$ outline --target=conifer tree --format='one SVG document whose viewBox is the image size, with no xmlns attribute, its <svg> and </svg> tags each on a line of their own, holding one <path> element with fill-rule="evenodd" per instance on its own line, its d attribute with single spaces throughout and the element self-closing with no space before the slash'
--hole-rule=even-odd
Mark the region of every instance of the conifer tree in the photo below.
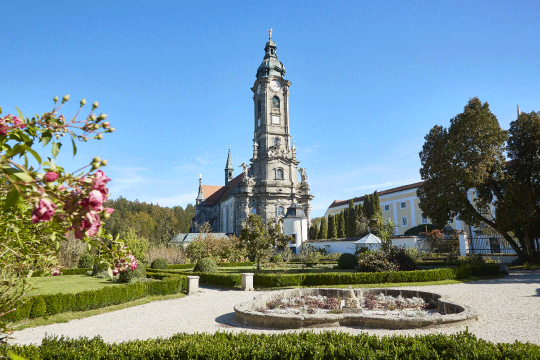
<svg viewBox="0 0 540 360">
<path fill-rule="evenodd" d="M 329 237 L 334 239 L 338 237 L 337 235 L 338 229 L 338 216 L 337 214 L 332 216 L 333 227 L 332 232 L 329 232 Z"/>
<path fill-rule="evenodd" d="M 331 215 L 329 215 L 328 218 L 328 238 L 336 238 L 333 236 L 334 228 L 334 217 Z"/>
<path fill-rule="evenodd" d="M 379 195 L 377 191 L 375 191 L 372 196 L 372 203 L 374 215 L 378 215 L 382 216 L 382 210 L 380 204 Z"/>
<path fill-rule="evenodd" d="M 345 238 L 347 237 L 348 219 L 348 208 L 345 208 L 342 213 L 343 215 L 343 221 L 344 219 L 343 228 L 343 237 Z"/>
<path fill-rule="evenodd" d="M 353 199 L 351 199 L 349 203 L 348 215 L 347 230 L 347 238 L 351 238 L 355 237 L 356 229 L 356 219 L 355 208 Z"/>
<path fill-rule="evenodd" d="M 338 221 L 337 230 L 337 236 L 338 238 L 342 238 L 344 237 L 344 233 L 343 228 L 344 230 L 344 217 L 343 212 L 340 212 L 337 216 Z"/>
<path fill-rule="evenodd" d="M 373 215 L 373 212 L 371 195 L 366 194 L 364 197 L 363 210 L 365 216 L 369 221 Z"/>
<path fill-rule="evenodd" d="M 322 217 L 319 231 L 317 239 L 327 239 L 327 233 L 328 231 L 326 217 Z"/>
</svg>

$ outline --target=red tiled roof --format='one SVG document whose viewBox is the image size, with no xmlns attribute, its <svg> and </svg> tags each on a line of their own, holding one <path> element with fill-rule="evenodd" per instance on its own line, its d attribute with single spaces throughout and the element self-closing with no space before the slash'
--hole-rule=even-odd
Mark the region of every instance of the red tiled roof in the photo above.
<svg viewBox="0 0 540 360">
<path fill-rule="evenodd" d="M 222 186 L 203 185 L 202 186 L 203 197 L 206 199 L 210 197 L 213 194 L 222 188 L 224 186 Z"/>
<path fill-rule="evenodd" d="M 411 184 L 402 186 L 386 190 L 379 192 L 379 196 L 387 195 L 393 193 L 397 192 L 411 189 L 419 187 L 424 183 L 422 182 L 419 182 Z M 347 200 L 334 200 L 334 202 L 328 207 L 331 208 L 349 204 L 350 200 L 351 199 Z M 366 196 L 360 196 L 362 197 L 356 197 L 352 200 L 356 203 L 364 200 Z"/>
<path fill-rule="evenodd" d="M 233 192 L 236 187 L 241 181 L 243 178 L 243 173 L 233 179 L 225 186 L 217 186 L 203 185 L 203 193 L 206 199 L 204 205 L 210 206 L 216 204 L 225 199 Z M 217 189 L 211 195 L 207 197 L 204 193 L 204 187 L 213 188 Z"/>
</svg>

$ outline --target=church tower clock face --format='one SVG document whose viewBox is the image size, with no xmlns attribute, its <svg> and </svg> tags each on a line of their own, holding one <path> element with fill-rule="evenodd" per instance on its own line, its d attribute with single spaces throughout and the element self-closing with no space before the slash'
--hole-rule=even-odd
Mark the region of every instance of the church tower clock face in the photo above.
<svg viewBox="0 0 540 360">
<path fill-rule="evenodd" d="M 270 88 L 275 92 L 279 91 L 281 89 L 281 85 L 277 80 L 273 80 L 270 85 Z"/>
</svg>

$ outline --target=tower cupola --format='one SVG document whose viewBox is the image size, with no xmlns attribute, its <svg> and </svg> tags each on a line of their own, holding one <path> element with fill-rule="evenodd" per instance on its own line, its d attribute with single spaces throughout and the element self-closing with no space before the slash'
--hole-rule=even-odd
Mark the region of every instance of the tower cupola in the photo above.
<svg viewBox="0 0 540 360">
<path fill-rule="evenodd" d="M 283 65 L 278 59 L 276 51 L 277 48 L 275 43 L 272 39 L 272 28 L 269 31 L 269 39 L 265 46 L 265 55 L 263 61 L 259 67 L 256 76 L 258 79 L 266 77 L 275 76 L 283 77 L 286 73 L 285 69 Z"/>
</svg>

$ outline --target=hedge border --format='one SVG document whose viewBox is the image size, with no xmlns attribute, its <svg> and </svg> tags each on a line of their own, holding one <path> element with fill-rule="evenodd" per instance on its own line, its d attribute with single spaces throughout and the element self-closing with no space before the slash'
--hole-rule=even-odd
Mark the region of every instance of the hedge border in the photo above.
<svg viewBox="0 0 540 360">
<path fill-rule="evenodd" d="M 60 270 L 62 274 L 57 276 L 68 275 L 83 275 L 87 272 L 92 270 L 92 268 L 71 268 L 67 269 L 62 269 Z M 39 277 L 45 275 L 50 275 L 50 273 L 42 270 L 38 270 L 33 272 L 31 277 Z"/>
<path fill-rule="evenodd" d="M 495 276 L 499 274 L 499 264 L 467 265 L 458 267 L 450 267 L 427 270 L 403 271 L 396 272 L 356 273 L 345 272 L 292 274 L 254 274 L 254 286 L 261 287 L 315 286 L 368 284 L 418 282 L 439 281 L 443 280 L 464 279 L 473 276 Z M 156 278 L 165 278 L 169 276 L 199 276 L 199 283 L 204 284 L 235 287 L 241 285 L 241 274 L 204 273 L 198 272 L 181 272 L 169 270 L 158 271 L 149 271 L 148 276 Z"/>
<path fill-rule="evenodd" d="M 46 337 L 40 346 L 34 345 L 11 345 L 0 347 L 0 356 L 7 356 L 9 351 L 29 359 L 103 360 L 130 359 L 148 360 L 152 359 L 221 359 L 226 360 L 269 359 L 334 359 L 338 360 L 351 359 L 516 359 L 540 360 L 540 346 L 529 343 L 514 342 L 498 344 L 480 339 L 466 330 L 455 334 L 397 335 L 380 337 L 366 333 L 355 335 L 337 331 L 317 333 L 307 331 L 299 333 L 261 334 L 219 332 L 214 334 L 192 334 L 180 333 L 166 339 L 161 338 L 108 344 L 98 337 L 91 339 L 83 338 L 77 339 Z"/>
<path fill-rule="evenodd" d="M 2 319 L 8 322 L 13 322 L 22 320 L 28 318 L 34 318 L 46 315 L 52 315 L 69 311 L 85 311 L 123 303 L 146 297 L 152 295 L 166 295 L 179 293 L 187 288 L 187 278 L 184 276 L 169 277 L 160 281 L 153 281 L 107 287 L 94 290 L 88 290 L 73 294 L 69 293 L 62 293 L 47 295 L 40 295 L 30 296 L 28 300 L 20 306 L 14 311 L 5 315 Z"/>
</svg>

